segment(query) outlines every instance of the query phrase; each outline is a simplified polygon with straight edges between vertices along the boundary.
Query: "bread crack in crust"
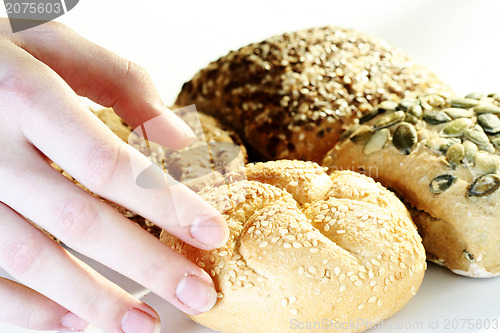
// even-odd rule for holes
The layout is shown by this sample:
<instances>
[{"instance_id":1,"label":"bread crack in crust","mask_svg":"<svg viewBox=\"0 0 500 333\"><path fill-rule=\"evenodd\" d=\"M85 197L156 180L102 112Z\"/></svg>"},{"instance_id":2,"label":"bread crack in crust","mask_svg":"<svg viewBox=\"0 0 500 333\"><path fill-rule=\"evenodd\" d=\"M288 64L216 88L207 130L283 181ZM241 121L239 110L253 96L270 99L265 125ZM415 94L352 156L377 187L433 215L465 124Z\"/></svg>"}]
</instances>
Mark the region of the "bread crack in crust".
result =
<instances>
[{"instance_id":1,"label":"bread crack in crust","mask_svg":"<svg viewBox=\"0 0 500 333\"><path fill-rule=\"evenodd\" d=\"M161 236L162 241L197 264L213 277L219 298L215 306L208 312L192 317L195 321L216 330L226 332L293 332L291 321L320 321L325 319L338 323L360 320L376 323L394 314L415 294L422 280L426 267L424 250L420 238L405 206L390 192L367 177L348 171L340 171L327 176L325 169L312 162L282 160L273 162L248 164L245 169L246 179L229 184L203 189L199 194L225 216L230 229L230 238L222 248L209 251L197 249L166 233ZM360 331L370 328L361 325L352 331Z\"/></svg>"}]
</instances>

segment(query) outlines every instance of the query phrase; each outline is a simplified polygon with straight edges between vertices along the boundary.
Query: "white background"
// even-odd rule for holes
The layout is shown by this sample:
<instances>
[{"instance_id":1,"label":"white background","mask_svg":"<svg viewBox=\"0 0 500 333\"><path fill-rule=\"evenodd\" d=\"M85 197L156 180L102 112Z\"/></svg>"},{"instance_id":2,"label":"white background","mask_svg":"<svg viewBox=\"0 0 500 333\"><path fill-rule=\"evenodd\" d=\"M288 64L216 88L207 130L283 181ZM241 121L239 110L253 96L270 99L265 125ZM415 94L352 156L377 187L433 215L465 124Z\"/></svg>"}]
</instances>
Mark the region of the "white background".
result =
<instances>
[{"instance_id":1,"label":"white background","mask_svg":"<svg viewBox=\"0 0 500 333\"><path fill-rule=\"evenodd\" d=\"M310 27L330 24L358 29L383 38L407 51L413 58L431 68L458 93L463 94L473 91L500 92L500 0L457 0L331 1L176 1L82 0L72 11L58 19L87 38L143 66L148 70L165 102L172 104L182 84L207 63L243 45L261 40L274 34ZM402 311L385 323L385 327L373 331L401 332L404 327L413 327L415 332L456 332L444 327L447 319L451 325L454 320L473 319L477 328L463 332L481 332L475 320L500 319L500 278L480 280L456 276L444 269L431 265L419 292ZM153 296L146 296L146 300L160 312L164 322L162 332L209 332L191 322L165 302ZM113 279L132 292L140 292L140 287L109 272ZM0 333L29 332L0 324ZM0 16L6 16L4 9L0 4Z\"/></svg>"}]
</instances>

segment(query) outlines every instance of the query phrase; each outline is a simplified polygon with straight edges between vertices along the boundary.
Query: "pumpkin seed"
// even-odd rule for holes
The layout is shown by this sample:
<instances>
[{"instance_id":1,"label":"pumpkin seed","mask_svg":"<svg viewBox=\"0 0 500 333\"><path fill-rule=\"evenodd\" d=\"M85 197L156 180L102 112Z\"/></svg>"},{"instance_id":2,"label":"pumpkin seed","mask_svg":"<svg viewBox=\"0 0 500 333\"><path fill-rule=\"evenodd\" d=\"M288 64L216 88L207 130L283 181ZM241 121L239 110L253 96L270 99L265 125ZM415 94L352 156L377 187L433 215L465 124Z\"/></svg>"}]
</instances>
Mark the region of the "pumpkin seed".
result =
<instances>
[{"instance_id":1,"label":"pumpkin seed","mask_svg":"<svg viewBox=\"0 0 500 333\"><path fill-rule=\"evenodd\" d=\"M465 150L463 145L459 143L456 143L451 146L446 152L446 157L451 166L454 167L458 166L464 157L465 155Z\"/></svg>"},{"instance_id":2,"label":"pumpkin seed","mask_svg":"<svg viewBox=\"0 0 500 333\"><path fill-rule=\"evenodd\" d=\"M478 115L477 120L477 121L481 126L484 130L484 131L488 133L493 134L500 132L500 120L496 115L489 113L486 113Z\"/></svg>"},{"instance_id":3,"label":"pumpkin seed","mask_svg":"<svg viewBox=\"0 0 500 333\"><path fill-rule=\"evenodd\" d=\"M338 142L342 142L349 138L353 134L355 130L358 126L357 127L356 125L349 128L342 133L338 140Z\"/></svg>"},{"instance_id":4,"label":"pumpkin seed","mask_svg":"<svg viewBox=\"0 0 500 333\"><path fill-rule=\"evenodd\" d=\"M480 105L476 107L475 106L474 111L478 114L487 113L491 113L496 114L500 113L500 107L493 105Z\"/></svg>"},{"instance_id":5,"label":"pumpkin seed","mask_svg":"<svg viewBox=\"0 0 500 333\"><path fill-rule=\"evenodd\" d=\"M500 148L500 138L494 138L496 139L492 139L491 142L496 148Z\"/></svg>"},{"instance_id":6,"label":"pumpkin seed","mask_svg":"<svg viewBox=\"0 0 500 333\"><path fill-rule=\"evenodd\" d=\"M494 99L496 99L494 100L500 101L500 94L495 93L491 93L486 96Z\"/></svg>"},{"instance_id":7,"label":"pumpkin seed","mask_svg":"<svg viewBox=\"0 0 500 333\"><path fill-rule=\"evenodd\" d=\"M456 98L451 101L451 105L452 107L461 108L470 108L475 106L479 104L479 101L475 99L467 98Z\"/></svg>"},{"instance_id":8,"label":"pumpkin seed","mask_svg":"<svg viewBox=\"0 0 500 333\"><path fill-rule=\"evenodd\" d=\"M360 125L354 132L351 137L351 141L352 141L357 144L364 144L370 139L374 132L373 131L369 126L365 125Z\"/></svg>"},{"instance_id":9,"label":"pumpkin seed","mask_svg":"<svg viewBox=\"0 0 500 333\"><path fill-rule=\"evenodd\" d=\"M399 110L408 111L409 108L416 105L419 105L419 101L415 99L404 99L399 102L398 107Z\"/></svg>"},{"instance_id":10,"label":"pumpkin seed","mask_svg":"<svg viewBox=\"0 0 500 333\"><path fill-rule=\"evenodd\" d=\"M385 128L375 132L371 137L366 143L363 150L363 153L367 155L374 153L381 150L384 146L389 138L390 132L387 128Z\"/></svg>"},{"instance_id":11,"label":"pumpkin seed","mask_svg":"<svg viewBox=\"0 0 500 333\"><path fill-rule=\"evenodd\" d=\"M445 154L448 149L454 144L457 143L461 143L461 139L451 138L447 139L443 138L432 138L427 141L426 146L432 151L437 154Z\"/></svg>"},{"instance_id":12,"label":"pumpkin seed","mask_svg":"<svg viewBox=\"0 0 500 333\"><path fill-rule=\"evenodd\" d=\"M453 175L446 174L435 177L431 182L430 181L429 188L432 193L438 194L443 192L450 188L452 184L456 181L457 177Z\"/></svg>"},{"instance_id":13,"label":"pumpkin seed","mask_svg":"<svg viewBox=\"0 0 500 333\"><path fill-rule=\"evenodd\" d=\"M478 92L474 92L467 94L465 97L465 98L479 100L483 98L483 94Z\"/></svg>"},{"instance_id":14,"label":"pumpkin seed","mask_svg":"<svg viewBox=\"0 0 500 333\"><path fill-rule=\"evenodd\" d=\"M474 112L470 110L466 109L456 108L448 108L441 110L444 112L453 119L462 118L470 118L474 116Z\"/></svg>"},{"instance_id":15,"label":"pumpkin seed","mask_svg":"<svg viewBox=\"0 0 500 333\"><path fill-rule=\"evenodd\" d=\"M447 103L447 101L445 97L435 93L431 93L429 94L421 95L417 98L420 100L420 103L424 109L428 110L434 108L439 108L444 107Z\"/></svg>"},{"instance_id":16,"label":"pumpkin seed","mask_svg":"<svg viewBox=\"0 0 500 333\"><path fill-rule=\"evenodd\" d=\"M406 114L402 111L397 111L392 113L391 113L384 116L377 121L374 125L374 129L378 129L386 127L388 127L403 120Z\"/></svg>"},{"instance_id":17,"label":"pumpkin seed","mask_svg":"<svg viewBox=\"0 0 500 333\"><path fill-rule=\"evenodd\" d=\"M421 118L423 113L423 111L422 107L418 104L414 104L414 105L409 106L407 110L408 113L416 117Z\"/></svg>"},{"instance_id":18,"label":"pumpkin seed","mask_svg":"<svg viewBox=\"0 0 500 333\"><path fill-rule=\"evenodd\" d=\"M423 119L428 123L432 125L435 125L447 122L451 120L451 119L445 112L441 111L425 111L423 115Z\"/></svg>"},{"instance_id":19,"label":"pumpkin seed","mask_svg":"<svg viewBox=\"0 0 500 333\"><path fill-rule=\"evenodd\" d=\"M470 129L466 129L464 132L466 137L473 142L479 145L480 146L485 146L489 143L489 139L480 125L475 125L474 127Z\"/></svg>"},{"instance_id":20,"label":"pumpkin seed","mask_svg":"<svg viewBox=\"0 0 500 333\"><path fill-rule=\"evenodd\" d=\"M464 161L467 163L471 164L474 162L476 154L477 154L479 149L478 148L476 144L470 141L464 141L463 144L465 151Z\"/></svg>"},{"instance_id":21,"label":"pumpkin seed","mask_svg":"<svg viewBox=\"0 0 500 333\"><path fill-rule=\"evenodd\" d=\"M443 128L439 134L443 137L457 137L462 135L465 129L469 128L473 125L473 121L471 119L467 118L460 118L451 121L445 126Z\"/></svg>"},{"instance_id":22,"label":"pumpkin seed","mask_svg":"<svg viewBox=\"0 0 500 333\"><path fill-rule=\"evenodd\" d=\"M415 116L411 114L407 113L404 119L404 121L412 124L415 125L418 123L419 118L418 118Z\"/></svg>"},{"instance_id":23,"label":"pumpkin seed","mask_svg":"<svg viewBox=\"0 0 500 333\"><path fill-rule=\"evenodd\" d=\"M475 166L478 170L480 173L484 174L495 173L498 169L500 162L499 157L495 155L489 154L485 152L480 152L476 155L475 160Z\"/></svg>"},{"instance_id":24,"label":"pumpkin seed","mask_svg":"<svg viewBox=\"0 0 500 333\"><path fill-rule=\"evenodd\" d=\"M398 107L398 103L391 101L383 101L378 105L378 109L386 111L396 111L397 107Z\"/></svg>"},{"instance_id":25,"label":"pumpkin seed","mask_svg":"<svg viewBox=\"0 0 500 333\"><path fill-rule=\"evenodd\" d=\"M367 112L359 119L359 123L362 124L363 124L369 121L375 117L380 113L384 112L386 112L380 109L376 108L372 110L368 112Z\"/></svg>"},{"instance_id":26,"label":"pumpkin seed","mask_svg":"<svg viewBox=\"0 0 500 333\"><path fill-rule=\"evenodd\" d=\"M500 186L500 177L495 174L486 174L476 178L470 186L467 193L468 196L483 196L488 195L496 191Z\"/></svg>"},{"instance_id":27,"label":"pumpkin seed","mask_svg":"<svg viewBox=\"0 0 500 333\"><path fill-rule=\"evenodd\" d=\"M393 143L396 148L402 152L407 155L413 150L416 145L418 141L417 131L414 126L405 122L401 122L396 129L393 135Z\"/></svg>"}]
</instances>

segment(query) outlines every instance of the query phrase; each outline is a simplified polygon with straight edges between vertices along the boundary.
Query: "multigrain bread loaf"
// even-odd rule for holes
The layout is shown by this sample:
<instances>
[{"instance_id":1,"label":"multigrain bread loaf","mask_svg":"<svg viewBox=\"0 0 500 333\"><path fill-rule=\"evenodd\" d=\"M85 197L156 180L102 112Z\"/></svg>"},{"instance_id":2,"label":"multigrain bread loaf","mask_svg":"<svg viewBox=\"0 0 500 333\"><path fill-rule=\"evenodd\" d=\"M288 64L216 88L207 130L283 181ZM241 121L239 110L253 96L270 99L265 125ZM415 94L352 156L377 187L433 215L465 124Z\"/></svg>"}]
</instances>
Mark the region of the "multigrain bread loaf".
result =
<instances>
[{"instance_id":1,"label":"multigrain bread loaf","mask_svg":"<svg viewBox=\"0 0 500 333\"><path fill-rule=\"evenodd\" d=\"M213 309L191 318L203 325L222 332L294 332L294 323L315 322L328 322L332 329L341 327L342 331L362 331L395 313L417 292L426 268L425 255L421 240L404 205L390 192L368 177L349 171L336 172L329 176L315 162L283 161L249 164L243 173L243 179L237 177L228 185L203 189L199 194L220 211L225 216L230 229L230 238L222 248L210 251L197 249L166 233L162 233L162 241L197 264L213 277L219 299ZM353 327L349 322L357 322Z\"/></svg>"},{"instance_id":2,"label":"multigrain bread loaf","mask_svg":"<svg viewBox=\"0 0 500 333\"><path fill-rule=\"evenodd\" d=\"M341 140L328 154L323 163L332 170L347 169L364 172L400 194L411 207L412 216L421 234L429 259L447 267L460 274L476 277L488 277L500 274L500 179L499 171L500 159L500 96L493 94L486 96L476 93L461 98L448 99L436 94L426 94L414 99L405 99L388 110L379 110L362 119L361 124L348 130Z\"/></svg>"},{"instance_id":3,"label":"multigrain bread loaf","mask_svg":"<svg viewBox=\"0 0 500 333\"><path fill-rule=\"evenodd\" d=\"M334 27L323 27L278 35L258 43L251 44L220 58L195 75L192 80L184 84L176 103L180 105L193 104L235 130L249 147L259 155L250 158L257 160L298 159L320 161L339 137L344 127L385 100L396 101L406 96L435 91L451 91L448 87L426 68L415 63L403 52L384 41L358 31Z\"/></svg>"}]
</instances>

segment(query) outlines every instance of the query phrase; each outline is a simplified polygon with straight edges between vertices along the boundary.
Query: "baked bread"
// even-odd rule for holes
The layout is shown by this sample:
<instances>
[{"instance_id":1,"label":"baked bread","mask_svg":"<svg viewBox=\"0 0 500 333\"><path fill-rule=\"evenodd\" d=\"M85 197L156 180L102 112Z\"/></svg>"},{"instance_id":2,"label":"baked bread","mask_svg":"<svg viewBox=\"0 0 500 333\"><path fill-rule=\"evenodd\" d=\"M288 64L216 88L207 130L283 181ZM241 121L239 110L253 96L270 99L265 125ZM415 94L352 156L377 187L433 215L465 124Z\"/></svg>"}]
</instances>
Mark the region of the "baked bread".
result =
<instances>
[{"instance_id":1,"label":"baked bread","mask_svg":"<svg viewBox=\"0 0 500 333\"><path fill-rule=\"evenodd\" d=\"M190 108L176 108L172 110L187 123L195 131L196 138L190 147L176 151L171 150L152 142L147 142L141 137L132 133L132 129L110 108L92 110L95 115L102 121L119 137L124 141L130 144L147 156L154 163L158 165L168 173L176 180L196 191L215 182L224 181L224 174L246 163L247 159L246 150L237 136L233 131L220 126L219 122L212 117ZM113 207L124 216L136 223L159 239L162 229L143 217L106 199L99 198ZM98 196L88 190L75 179L54 163L53 167L86 191L97 197ZM50 234L51 239L56 239Z\"/></svg>"},{"instance_id":2,"label":"baked bread","mask_svg":"<svg viewBox=\"0 0 500 333\"><path fill-rule=\"evenodd\" d=\"M361 331L395 313L417 292L426 268L425 255L421 240L404 205L389 191L365 176L349 171L336 172L329 176L324 173L325 169L312 162L282 160L273 162L250 164L245 169L244 178L224 186L207 188L198 193L225 216L230 229L230 238L222 248L210 251L197 249L164 232L160 239L173 249L196 263L213 277L219 299L213 308L205 313L191 317L199 323L221 332L294 332L294 323L328 320L332 328L362 318L365 322L345 331Z\"/></svg>"},{"instance_id":3,"label":"baked bread","mask_svg":"<svg viewBox=\"0 0 500 333\"><path fill-rule=\"evenodd\" d=\"M382 101L397 101L405 96L435 91L451 91L448 87L427 69L415 63L403 52L384 41L358 31L334 27L323 27L278 35L258 43L251 44L220 58L195 75L191 81L185 83L175 104L182 105L195 104L198 108L218 119L235 130L249 147L259 156L251 156L251 160L297 159L320 161L337 140L344 128L361 115L370 111Z\"/></svg>"},{"instance_id":4,"label":"baked bread","mask_svg":"<svg viewBox=\"0 0 500 333\"><path fill-rule=\"evenodd\" d=\"M500 274L500 179L499 171L500 148L500 96L493 94L486 96L475 93L462 98L449 99L437 94L426 94L414 99L403 100L393 109L373 114L361 120L361 124L348 130L341 140L328 154L323 163L332 170L347 169L363 172L379 181L385 186L397 192L412 208L412 216L420 232L429 259L447 267L459 274L476 277L488 277Z\"/></svg>"}]
</instances>

